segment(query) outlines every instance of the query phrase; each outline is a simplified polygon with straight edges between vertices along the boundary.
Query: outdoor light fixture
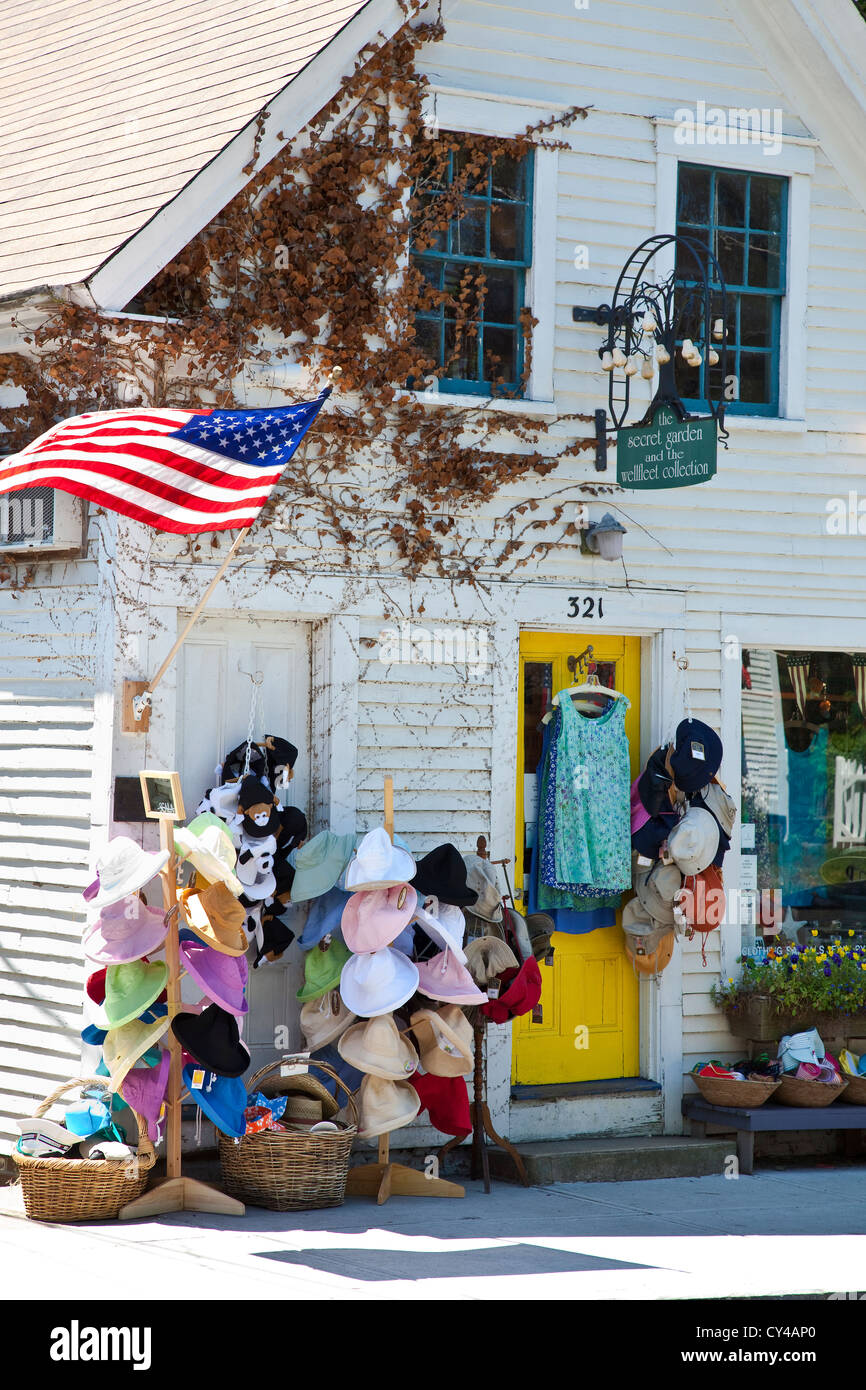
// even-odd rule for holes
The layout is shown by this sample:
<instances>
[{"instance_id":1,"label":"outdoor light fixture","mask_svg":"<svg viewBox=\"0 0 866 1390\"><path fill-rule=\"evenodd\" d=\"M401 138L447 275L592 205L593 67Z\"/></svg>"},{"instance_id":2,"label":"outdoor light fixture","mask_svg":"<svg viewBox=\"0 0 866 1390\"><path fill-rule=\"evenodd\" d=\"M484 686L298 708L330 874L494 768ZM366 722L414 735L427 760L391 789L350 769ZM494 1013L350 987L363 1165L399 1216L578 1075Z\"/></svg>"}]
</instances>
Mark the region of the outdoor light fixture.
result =
<instances>
[{"instance_id":1,"label":"outdoor light fixture","mask_svg":"<svg viewBox=\"0 0 866 1390\"><path fill-rule=\"evenodd\" d=\"M623 536L627 531L608 511L598 522L592 523L585 532L586 547L592 552L599 555L602 560L613 561L622 557L623 549Z\"/></svg>"}]
</instances>

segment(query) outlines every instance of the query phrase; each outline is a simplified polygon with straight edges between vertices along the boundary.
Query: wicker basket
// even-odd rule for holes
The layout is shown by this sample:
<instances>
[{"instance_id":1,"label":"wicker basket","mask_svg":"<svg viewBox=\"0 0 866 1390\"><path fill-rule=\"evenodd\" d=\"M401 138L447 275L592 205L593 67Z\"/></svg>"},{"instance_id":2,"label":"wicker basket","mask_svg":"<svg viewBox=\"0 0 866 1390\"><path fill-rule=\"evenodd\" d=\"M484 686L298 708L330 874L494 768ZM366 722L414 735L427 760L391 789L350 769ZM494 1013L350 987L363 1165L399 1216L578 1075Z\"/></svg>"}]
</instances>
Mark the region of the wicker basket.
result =
<instances>
[{"instance_id":1,"label":"wicker basket","mask_svg":"<svg viewBox=\"0 0 866 1390\"><path fill-rule=\"evenodd\" d=\"M845 1079L847 1084L841 1097L842 1100L852 1104L866 1105L866 1076L856 1075L846 1075Z\"/></svg>"},{"instance_id":2,"label":"wicker basket","mask_svg":"<svg viewBox=\"0 0 866 1390\"><path fill-rule=\"evenodd\" d=\"M709 1103L720 1107L737 1108L756 1108L764 1104L780 1087L780 1080L771 1078L743 1080L706 1076L690 1073L702 1096Z\"/></svg>"},{"instance_id":3,"label":"wicker basket","mask_svg":"<svg viewBox=\"0 0 866 1390\"><path fill-rule=\"evenodd\" d=\"M335 1071L324 1062L310 1060L309 1065L314 1066L336 1081L348 1098L353 1123L336 1132L314 1134L268 1130L236 1141L220 1133L219 1154L225 1192L243 1202L277 1211L304 1210L340 1206L344 1200L351 1148L357 1133L358 1112L352 1093ZM248 1091L254 1091L265 1077L281 1068L279 1059L258 1071L248 1084Z\"/></svg>"},{"instance_id":4,"label":"wicker basket","mask_svg":"<svg viewBox=\"0 0 866 1390\"><path fill-rule=\"evenodd\" d=\"M138 1155L136 1159L118 1160L32 1157L13 1151L12 1157L18 1168L27 1217L37 1220L64 1223L116 1219L122 1207L143 1193L156 1158L147 1130L146 1121L133 1110L139 1129ZM36 1109L35 1118L42 1118L57 1100L68 1091L88 1085L105 1086L104 1077L75 1079L57 1088Z\"/></svg>"},{"instance_id":5,"label":"wicker basket","mask_svg":"<svg viewBox=\"0 0 866 1390\"><path fill-rule=\"evenodd\" d=\"M782 1077L777 1099L782 1104L807 1108L821 1108L831 1104L845 1093L848 1085L846 1080L839 1085L830 1084L817 1080L786 1075Z\"/></svg>"}]
</instances>

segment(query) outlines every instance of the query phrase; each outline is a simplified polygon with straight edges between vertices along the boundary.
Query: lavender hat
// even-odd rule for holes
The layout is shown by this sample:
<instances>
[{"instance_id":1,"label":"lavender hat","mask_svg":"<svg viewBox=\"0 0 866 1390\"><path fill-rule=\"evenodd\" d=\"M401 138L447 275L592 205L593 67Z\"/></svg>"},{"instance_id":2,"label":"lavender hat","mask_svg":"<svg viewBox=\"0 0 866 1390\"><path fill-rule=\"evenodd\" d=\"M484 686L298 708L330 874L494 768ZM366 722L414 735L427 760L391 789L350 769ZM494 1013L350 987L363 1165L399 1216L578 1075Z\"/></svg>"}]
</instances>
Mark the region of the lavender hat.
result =
<instances>
[{"instance_id":1,"label":"lavender hat","mask_svg":"<svg viewBox=\"0 0 866 1390\"><path fill-rule=\"evenodd\" d=\"M121 1085L121 1094L124 1101L135 1111L146 1119L149 1125L156 1126L159 1121L160 1113L168 1082L171 1057L170 1052L165 1049L161 1051L159 1065L151 1068L145 1067L138 1067L127 1073Z\"/></svg>"},{"instance_id":2,"label":"lavender hat","mask_svg":"<svg viewBox=\"0 0 866 1390\"><path fill-rule=\"evenodd\" d=\"M84 954L91 960L108 964L125 964L139 959L144 955L158 950L163 943L167 930L163 912L146 907L138 898L128 902L122 901L102 909L99 918L85 932L83 939Z\"/></svg>"},{"instance_id":3,"label":"lavender hat","mask_svg":"<svg viewBox=\"0 0 866 1390\"><path fill-rule=\"evenodd\" d=\"M235 1016L241 1016L247 1013L249 1005L243 994L249 974L246 956L234 957L218 951L198 940L193 941L186 939L180 943L180 955L187 971L210 999Z\"/></svg>"},{"instance_id":4,"label":"lavender hat","mask_svg":"<svg viewBox=\"0 0 866 1390\"><path fill-rule=\"evenodd\" d=\"M487 996L478 989L468 971L458 960L451 949L447 948L428 961L418 964L419 983L418 991L435 1000L462 1005L487 1002Z\"/></svg>"}]
</instances>

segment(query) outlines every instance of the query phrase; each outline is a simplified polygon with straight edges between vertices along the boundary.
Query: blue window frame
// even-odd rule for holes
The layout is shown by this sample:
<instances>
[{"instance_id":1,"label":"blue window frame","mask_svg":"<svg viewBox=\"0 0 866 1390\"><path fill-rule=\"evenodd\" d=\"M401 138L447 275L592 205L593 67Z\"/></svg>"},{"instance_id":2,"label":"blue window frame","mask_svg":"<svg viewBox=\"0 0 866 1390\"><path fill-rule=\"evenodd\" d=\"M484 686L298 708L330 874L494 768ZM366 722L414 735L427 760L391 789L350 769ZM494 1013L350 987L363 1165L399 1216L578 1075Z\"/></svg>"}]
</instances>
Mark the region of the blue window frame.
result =
<instances>
[{"instance_id":1,"label":"blue window frame","mask_svg":"<svg viewBox=\"0 0 866 1390\"><path fill-rule=\"evenodd\" d=\"M788 208L788 180L783 177L680 163L678 173L677 232L708 244L718 260L727 288L727 373L736 377L736 395L726 403L729 413L775 416L779 413L781 310L786 288L786 255ZM688 406L697 409L711 386L714 399L723 387L718 368L709 367L705 356L700 366L692 369L677 355L676 367L678 391ZM684 287L694 284L690 257L680 254L677 261L678 284ZM682 336L707 342L705 327L694 319L683 322Z\"/></svg>"},{"instance_id":2,"label":"blue window frame","mask_svg":"<svg viewBox=\"0 0 866 1390\"><path fill-rule=\"evenodd\" d=\"M437 232L432 247L422 233L425 218L456 181L465 182L469 150L458 148L447 153L447 165L438 178L422 179L414 190L417 211L412 240L412 260L432 292L424 309L415 316L416 344L434 363L444 389L455 393L523 395L524 341L521 314L525 304L526 272L531 264L533 163L532 152L520 158L499 155L467 183L462 216L451 218L446 229Z\"/></svg>"}]
</instances>

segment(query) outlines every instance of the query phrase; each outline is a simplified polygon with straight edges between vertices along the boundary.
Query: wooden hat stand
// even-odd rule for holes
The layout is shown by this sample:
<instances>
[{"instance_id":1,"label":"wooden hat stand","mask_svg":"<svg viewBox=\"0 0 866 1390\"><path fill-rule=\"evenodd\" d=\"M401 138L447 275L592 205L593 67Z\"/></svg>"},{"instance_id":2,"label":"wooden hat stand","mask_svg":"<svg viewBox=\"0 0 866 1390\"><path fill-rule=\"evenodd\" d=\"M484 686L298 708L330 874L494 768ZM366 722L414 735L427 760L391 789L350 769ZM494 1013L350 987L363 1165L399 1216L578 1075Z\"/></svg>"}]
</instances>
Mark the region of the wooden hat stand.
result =
<instances>
[{"instance_id":1,"label":"wooden hat stand","mask_svg":"<svg viewBox=\"0 0 866 1390\"><path fill-rule=\"evenodd\" d=\"M346 1188L347 1195L375 1195L378 1206L384 1204L391 1195L450 1198L463 1198L466 1190L458 1184L435 1177L411 1167L390 1161L390 1133L378 1136L378 1162L350 1167ZM393 777L386 776L384 786L385 827L392 841L394 836Z\"/></svg>"},{"instance_id":2,"label":"wooden hat stand","mask_svg":"<svg viewBox=\"0 0 866 1390\"><path fill-rule=\"evenodd\" d=\"M182 1048L170 1027L167 1036L171 1060L165 1105L166 1115L166 1178L120 1209L118 1220L133 1220L178 1211L198 1211L230 1216L244 1216L244 1204L208 1184L182 1175L181 1146ZM160 847L170 855L162 874L163 904L170 919L165 946L168 971L168 1016L171 1021L181 1009L178 922L177 904L176 859L174 844L174 823L184 818L182 803L179 808L175 805L172 816L147 811L150 818L160 818ZM149 804L142 774L146 809Z\"/></svg>"}]
</instances>

